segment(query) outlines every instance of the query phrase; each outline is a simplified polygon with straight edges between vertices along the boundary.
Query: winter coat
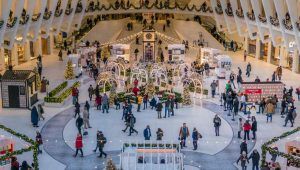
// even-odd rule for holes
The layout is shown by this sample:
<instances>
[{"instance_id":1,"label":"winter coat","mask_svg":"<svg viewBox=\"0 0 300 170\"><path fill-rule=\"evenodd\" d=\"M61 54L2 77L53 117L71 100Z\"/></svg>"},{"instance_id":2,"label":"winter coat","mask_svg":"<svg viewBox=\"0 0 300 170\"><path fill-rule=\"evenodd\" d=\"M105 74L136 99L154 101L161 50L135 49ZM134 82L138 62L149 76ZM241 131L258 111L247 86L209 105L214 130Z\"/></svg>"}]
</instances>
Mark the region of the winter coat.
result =
<instances>
[{"instance_id":1,"label":"winter coat","mask_svg":"<svg viewBox=\"0 0 300 170\"><path fill-rule=\"evenodd\" d=\"M165 107L169 107L170 105L170 101L168 99L165 103Z\"/></svg>"},{"instance_id":2,"label":"winter coat","mask_svg":"<svg viewBox=\"0 0 300 170\"><path fill-rule=\"evenodd\" d=\"M251 130L253 131L257 131L257 121L255 121L252 123L252 127Z\"/></svg>"},{"instance_id":3,"label":"winter coat","mask_svg":"<svg viewBox=\"0 0 300 170\"><path fill-rule=\"evenodd\" d=\"M214 127L222 126L221 125L221 119L218 117L213 119Z\"/></svg>"},{"instance_id":4,"label":"winter coat","mask_svg":"<svg viewBox=\"0 0 300 170\"><path fill-rule=\"evenodd\" d=\"M102 99L102 103L103 105L107 105L109 100L107 95L103 95Z\"/></svg>"},{"instance_id":5,"label":"winter coat","mask_svg":"<svg viewBox=\"0 0 300 170\"><path fill-rule=\"evenodd\" d=\"M83 147L82 136L80 135L78 136L77 137L75 143L75 148L77 149L81 149Z\"/></svg>"},{"instance_id":6,"label":"winter coat","mask_svg":"<svg viewBox=\"0 0 300 170\"><path fill-rule=\"evenodd\" d=\"M267 113L271 113L272 115L275 111L275 108L273 104L272 103L268 103L266 106L265 111Z\"/></svg>"},{"instance_id":7,"label":"winter coat","mask_svg":"<svg viewBox=\"0 0 300 170\"><path fill-rule=\"evenodd\" d=\"M246 142L242 142L240 146L240 148L241 154L244 150L247 154L248 152L247 147L247 143Z\"/></svg>"},{"instance_id":8,"label":"winter coat","mask_svg":"<svg viewBox=\"0 0 300 170\"><path fill-rule=\"evenodd\" d=\"M38 123L38 112L36 107L34 106L31 111L31 121L33 125L37 125Z\"/></svg>"},{"instance_id":9,"label":"winter coat","mask_svg":"<svg viewBox=\"0 0 300 170\"><path fill-rule=\"evenodd\" d=\"M236 114L239 110L239 102L236 98L234 101L233 108L233 109Z\"/></svg>"},{"instance_id":10,"label":"winter coat","mask_svg":"<svg viewBox=\"0 0 300 170\"><path fill-rule=\"evenodd\" d=\"M159 131L159 129L156 133L157 137L157 140L162 140L163 135L163 131Z\"/></svg>"},{"instance_id":11,"label":"winter coat","mask_svg":"<svg viewBox=\"0 0 300 170\"><path fill-rule=\"evenodd\" d=\"M243 127L244 129L244 131L250 131L252 127L251 127L250 123L244 123Z\"/></svg>"},{"instance_id":12,"label":"winter coat","mask_svg":"<svg viewBox=\"0 0 300 170\"><path fill-rule=\"evenodd\" d=\"M155 98L152 98L150 102L150 106L155 107L156 107L156 102Z\"/></svg>"},{"instance_id":13,"label":"winter coat","mask_svg":"<svg viewBox=\"0 0 300 170\"><path fill-rule=\"evenodd\" d=\"M129 125L130 127L134 127L134 125L136 122L136 118L132 115L129 120Z\"/></svg>"},{"instance_id":14,"label":"winter coat","mask_svg":"<svg viewBox=\"0 0 300 170\"><path fill-rule=\"evenodd\" d=\"M102 134L99 138L98 143L98 147L103 148L107 141L107 140Z\"/></svg>"},{"instance_id":15,"label":"winter coat","mask_svg":"<svg viewBox=\"0 0 300 170\"><path fill-rule=\"evenodd\" d=\"M83 121L88 121L89 119L89 114L87 110L85 109L83 112Z\"/></svg>"},{"instance_id":16,"label":"winter coat","mask_svg":"<svg viewBox=\"0 0 300 170\"><path fill-rule=\"evenodd\" d=\"M186 128L186 132L184 133L183 127L180 128L179 136L182 137L187 137L191 134L189 134L189 130L188 127L184 127Z\"/></svg>"},{"instance_id":17,"label":"winter coat","mask_svg":"<svg viewBox=\"0 0 300 170\"><path fill-rule=\"evenodd\" d=\"M243 131L243 121L240 122L239 120L238 123L239 131Z\"/></svg>"},{"instance_id":18,"label":"winter coat","mask_svg":"<svg viewBox=\"0 0 300 170\"><path fill-rule=\"evenodd\" d=\"M44 144L43 143L43 142L41 134L37 134L39 135L36 135L36 142L40 145Z\"/></svg>"},{"instance_id":19,"label":"winter coat","mask_svg":"<svg viewBox=\"0 0 300 170\"><path fill-rule=\"evenodd\" d=\"M252 159L253 164L258 164L260 159L260 155L257 151L256 153L254 152L253 151L249 157L249 159Z\"/></svg>"},{"instance_id":20,"label":"winter coat","mask_svg":"<svg viewBox=\"0 0 300 170\"><path fill-rule=\"evenodd\" d=\"M99 96L97 96L95 100L95 101L97 105L101 105L101 97Z\"/></svg>"},{"instance_id":21,"label":"winter coat","mask_svg":"<svg viewBox=\"0 0 300 170\"><path fill-rule=\"evenodd\" d=\"M76 125L77 127L81 127L83 124L83 119L80 117L79 116L76 120Z\"/></svg>"},{"instance_id":22,"label":"winter coat","mask_svg":"<svg viewBox=\"0 0 300 170\"><path fill-rule=\"evenodd\" d=\"M162 103L158 103L156 106L156 111L162 111L163 106Z\"/></svg>"},{"instance_id":23,"label":"winter coat","mask_svg":"<svg viewBox=\"0 0 300 170\"><path fill-rule=\"evenodd\" d=\"M142 104L143 100L143 97L142 96L138 96L137 99L137 104Z\"/></svg>"},{"instance_id":24,"label":"winter coat","mask_svg":"<svg viewBox=\"0 0 300 170\"><path fill-rule=\"evenodd\" d=\"M200 133L196 130L197 131L193 131L192 135L192 139L195 141L197 141L199 139L200 135Z\"/></svg>"},{"instance_id":25,"label":"winter coat","mask_svg":"<svg viewBox=\"0 0 300 170\"><path fill-rule=\"evenodd\" d=\"M149 140L151 136L151 132L150 128L145 128L143 132L144 138L149 138Z\"/></svg>"},{"instance_id":26,"label":"winter coat","mask_svg":"<svg viewBox=\"0 0 300 170\"><path fill-rule=\"evenodd\" d=\"M237 161L237 165L240 160L241 162L241 166L246 166L247 164L248 163L249 163L247 156L245 156L241 155Z\"/></svg>"}]
</instances>

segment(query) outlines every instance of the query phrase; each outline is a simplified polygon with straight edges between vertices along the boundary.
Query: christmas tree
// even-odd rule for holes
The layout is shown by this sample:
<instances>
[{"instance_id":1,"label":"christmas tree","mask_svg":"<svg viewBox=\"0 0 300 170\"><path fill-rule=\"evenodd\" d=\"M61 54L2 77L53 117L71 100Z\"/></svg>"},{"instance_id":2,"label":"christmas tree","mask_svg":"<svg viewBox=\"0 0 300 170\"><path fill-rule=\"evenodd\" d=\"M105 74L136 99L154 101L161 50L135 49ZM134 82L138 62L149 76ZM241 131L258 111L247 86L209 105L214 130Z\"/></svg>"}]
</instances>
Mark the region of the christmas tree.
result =
<instances>
[{"instance_id":1,"label":"christmas tree","mask_svg":"<svg viewBox=\"0 0 300 170\"><path fill-rule=\"evenodd\" d=\"M109 159L108 161L105 169L108 170L117 170L117 169L112 160L113 159Z\"/></svg>"},{"instance_id":2,"label":"christmas tree","mask_svg":"<svg viewBox=\"0 0 300 170\"><path fill-rule=\"evenodd\" d=\"M36 83L37 87L37 90L40 90L41 86L41 81L40 74L39 76L36 66L33 70L34 74L35 72L36 77L36 81L37 85Z\"/></svg>"},{"instance_id":3,"label":"christmas tree","mask_svg":"<svg viewBox=\"0 0 300 170\"><path fill-rule=\"evenodd\" d=\"M74 78L75 77L73 68L71 60L70 59L67 63L67 64L64 76L65 76L65 79L69 80Z\"/></svg>"},{"instance_id":4,"label":"christmas tree","mask_svg":"<svg viewBox=\"0 0 300 170\"><path fill-rule=\"evenodd\" d=\"M151 81L147 84L146 88L145 93L148 94L148 98L150 99L154 96L155 92L155 87L152 81Z\"/></svg>"},{"instance_id":5,"label":"christmas tree","mask_svg":"<svg viewBox=\"0 0 300 170\"><path fill-rule=\"evenodd\" d=\"M186 106L189 105L193 104L192 103L190 94L189 90L189 86L187 85L184 86L183 95L183 103L182 104Z\"/></svg>"},{"instance_id":6,"label":"christmas tree","mask_svg":"<svg viewBox=\"0 0 300 170\"><path fill-rule=\"evenodd\" d=\"M114 100L117 94L116 93L116 89L114 84L113 83L111 88L110 89L109 103L111 107L112 106L114 105Z\"/></svg>"}]
</instances>

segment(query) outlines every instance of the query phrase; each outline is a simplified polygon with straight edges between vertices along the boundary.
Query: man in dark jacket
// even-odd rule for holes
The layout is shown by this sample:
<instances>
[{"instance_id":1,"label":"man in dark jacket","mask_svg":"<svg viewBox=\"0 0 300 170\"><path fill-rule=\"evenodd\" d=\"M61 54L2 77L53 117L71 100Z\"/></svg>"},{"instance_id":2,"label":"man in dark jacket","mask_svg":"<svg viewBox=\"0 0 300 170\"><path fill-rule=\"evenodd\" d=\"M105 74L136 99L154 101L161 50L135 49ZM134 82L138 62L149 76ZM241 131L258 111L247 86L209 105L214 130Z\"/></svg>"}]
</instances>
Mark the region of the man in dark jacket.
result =
<instances>
[{"instance_id":1,"label":"man in dark jacket","mask_svg":"<svg viewBox=\"0 0 300 170\"><path fill-rule=\"evenodd\" d=\"M233 112L234 110L233 116L233 120L232 118L233 122L235 120L234 117L235 116L237 116L239 108L239 101L237 97L235 97L233 104Z\"/></svg>"},{"instance_id":2,"label":"man in dark jacket","mask_svg":"<svg viewBox=\"0 0 300 170\"><path fill-rule=\"evenodd\" d=\"M165 119L168 113L168 117L170 117L170 113L169 109L170 105L170 100L168 99L165 103L165 115L164 117Z\"/></svg>"},{"instance_id":3,"label":"man in dark jacket","mask_svg":"<svg viewBox=\"0 0 300 170\"><path fill-rule=\"evenodd\" d=\"M147 125L147 126L144 130L143 132L145 140L150 140L151 134L151 130L149 125Z\"/></svg>"},{"instance_id":4,"label":"man in dark jacket","mask_svg":"<svg viewBox=\"0 0 300 170\"><path fill-rule=\"evenodd\" d=\"M291 127L293 127L294 119L296 114L295 109L292 105L291 108L289 110L285 120L285 125L283 126L286 126L288 121L290 121L291 125Z\"/></svg>"},{"instance_id":5,"label":"man in dark jacket","mask_svg":"<svg viewBox=\"0 0 300 170\"><path fill-rule=\"evenodd\" d=\"M134 133L138 134L138 131L134 129L134 124L136 123L136 119L132 113L129 120L129 125L130 129L129 130L129 135L127 136L131 136L131 133L136 132Z\"/></svg>"},{"instance_id":6,"label":"man in dark jacket","mask_svg":"<svg viewBox=\"0 0 300 170\"><path fill-rule=\"evenodd\" d=\"M81 132L81 128L83 124L83 120L80 115L80 113L78 117L76 120L76 126L78 130L79 133L82 134Z\"/></svg>"},{"instance_id":7,"label":"man in dark jacket","mask_svg":"<svg viewBox=\"0 0 300 170\"><path fill-rule=\"evenodd\" d=\"M251 118L253 119L252 126L251 125L251 130L253 134L253 138L251 139L256 140L256 136L257 126L257 122L255 117Z\"/></svg>"},{"instance_id":8,"label":"man in dark jacket","mask_svg":"<svg viewBox=\"0 0 300 170\"><path fill-rule=\"evenodd\" d=\"M99 139L98 144L100 155L97 157L101 158L102 156L103 154L106 159L107 155L103 150L104 147L107 141L102 132L100 131Z\"/></svg>"},{"instance_id":9,"label":"man in dark jacket","mask_svg":"<svg viewBox=\"0 0 300 170\"><path fill-rule=\"evenodd\" d=\"M254 149L254 150L251 154L248 159L252 159L252 166L253 168L251 169L255 170L253 169L259 170L259 167L260 155L256 149Z\"/></svg>"},{"instance_id":10,"label":"man in dark jacket","mask_svg":"<svg viewBox=\"0 0 300 170\"><path fill-rule=\"evenodd\" d=\"M215 119L214 117L213 121L215 129L215 132L216 136L219 136L219 128L221 125L221 119L217 116L219 115L215 115Z\"/></svg>"},{"instance_id":11,"label":"man in dark jacket","mask_svg":"<svg viewBox=\"0 0 300 170\"><path fill-rule=\"evenodd\" d=\"M240 148L240 153L241 155L244 150L248 155L248 153L247 144L245 140L241 143Z\"/></svg>"}]
</instances>

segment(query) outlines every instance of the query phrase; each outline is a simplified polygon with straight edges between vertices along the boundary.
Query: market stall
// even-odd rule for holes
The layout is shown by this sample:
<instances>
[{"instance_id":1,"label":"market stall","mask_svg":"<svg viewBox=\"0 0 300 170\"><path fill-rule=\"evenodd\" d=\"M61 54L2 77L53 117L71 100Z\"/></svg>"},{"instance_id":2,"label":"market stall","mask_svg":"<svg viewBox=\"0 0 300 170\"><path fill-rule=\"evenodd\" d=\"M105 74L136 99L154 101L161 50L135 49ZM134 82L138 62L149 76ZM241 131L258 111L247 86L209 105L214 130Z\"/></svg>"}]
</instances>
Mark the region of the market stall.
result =
<instances>
[{"instance_id":1,"label":"market stall","mask_svg":"<svg viewBox=\"0 0 300 170\"><path fill-rule=\"evenodd\" d=\"M294 156L299 157L300 157L300 141L294 140L289 142L288 141L285 145L285 147L286 153L287 153ZM300 163L298 162L294 162L288 159L287 160L287 169L290 170L295 170L300 168Z\"/></svg>"},{"instance_id":2,"label":"market stall","mask_svg":"<svg viewBox=\"0 0 300 170\"><path fill-rule=\"evenodd\" d=\"M283 97L283 92L284 84L281 82L242 82L241 85L241 92L245 93L247 95L248 101L249 102L254 102L259 101L263 98L268 98L268 97L276 95L279 100L281 100Z\"/></svg>"},{"instance_id":3,"label":"market stall","mask_svg":"<svg viewBox=\"0 0 300 170\"><path fill-rule=\"evenodd\" d=\"M231 69L232 61L230 57L226 55L219 55L215 57L216 61L217 61L217 65L215 69L216 74L218 78L227 79L229 78L231 71Z\"/></svg>"},{"instance_id":4,"label":"market stall","mask_svg":"<svg viewBox=\"0 0 300 170\"><path fill-rule=\"evenodd\" d=\"M215 68L216 67L218 63L216 62L218 62L216 58L217 56L221 54L221 51L217 49L206 47L202 48L201 49L201 63L203 63L207 62L210 66L211 68Z\"/></svg>"},{"instance_id":5,"label":"market stall","mask_svg":"<svg viewBox=\"0 0 300 170\"><path fill-rule=\"evenodd\" d=\"M130 60L130 45L128 44L115 44L113 45L112 46L111 50L112 58L115 59L122 59L127 62L131 61Z\"/></svg>"},{"instance_id":6,"label":"market stall","mask_svg":"<svg viewBox=\"0 0 300 170\"><path fill-rule=\"evenodd\" d=\"M4 154L12 152L14 151L14 147L15 143L12 139L6 138L1 136L0 139L0 157L6 155ZM9 170L10 168L10 159L5 159L7 160L0 161L0 169L3 170Z\"/></svg>"},{"instance_id":7,"label":"market stall","mask_svg":"<svg viewBox=\"0 0 300 170\"><path fill-rule=\"evenodd\" d=\"M183 63L185 55L185 45L183 44L169 44L168 47L168 62L171 63L179 63L179 62Z\"/></svg>"},{"instance_id":8,"label":"market stall","mask_svg":"<svg viewBox=\"0 0 300 170\"><path fill-rule=\"evenodd\" d=\"M71 54L69 55L68 56L68 61L69 59L72 63L73 70L76 77L77 78L81 76L82 74L82 65L81 58L79 54Z\"/></svg>"}]
</instances>

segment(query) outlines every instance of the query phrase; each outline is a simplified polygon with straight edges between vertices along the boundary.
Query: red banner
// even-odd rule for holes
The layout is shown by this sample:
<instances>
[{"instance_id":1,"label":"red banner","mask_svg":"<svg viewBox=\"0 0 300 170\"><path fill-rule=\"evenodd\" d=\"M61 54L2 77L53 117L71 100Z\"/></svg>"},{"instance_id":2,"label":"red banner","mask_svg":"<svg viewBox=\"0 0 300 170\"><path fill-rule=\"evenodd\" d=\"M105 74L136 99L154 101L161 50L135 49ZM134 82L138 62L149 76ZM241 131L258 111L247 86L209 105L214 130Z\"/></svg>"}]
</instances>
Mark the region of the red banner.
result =
<instances>
[{"instance_id":1,"label":"red banner","mask_svg":"<svg viewBox=\"0 0 300 170\"><path fill-rule=\"evenodd\" d=\"M245 89L245 93L248 94L262 94L262 89Z\"/></svg>"}]
</instances>

